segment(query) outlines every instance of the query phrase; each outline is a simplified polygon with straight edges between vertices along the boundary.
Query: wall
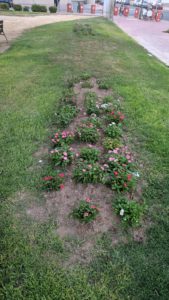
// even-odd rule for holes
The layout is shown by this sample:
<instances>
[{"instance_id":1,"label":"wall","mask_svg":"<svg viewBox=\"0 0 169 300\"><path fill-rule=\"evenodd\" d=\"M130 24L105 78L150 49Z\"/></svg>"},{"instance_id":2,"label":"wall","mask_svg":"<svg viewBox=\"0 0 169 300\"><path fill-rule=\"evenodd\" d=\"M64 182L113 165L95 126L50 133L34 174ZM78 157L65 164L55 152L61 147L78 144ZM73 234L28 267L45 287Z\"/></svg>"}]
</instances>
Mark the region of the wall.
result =
<instances>
[{"instance_id":1,"label":"wall","mask_svg":"<svg viewBox=\"0 0 169 300\"><path fill-rule=\"evenodd\" d=\"M54 0L13 0L13 3L16 4L21 4L23 6L31 6L32 4L36 4L48 6L53 6L54 4Z\"/></svg>"}]
</instances>

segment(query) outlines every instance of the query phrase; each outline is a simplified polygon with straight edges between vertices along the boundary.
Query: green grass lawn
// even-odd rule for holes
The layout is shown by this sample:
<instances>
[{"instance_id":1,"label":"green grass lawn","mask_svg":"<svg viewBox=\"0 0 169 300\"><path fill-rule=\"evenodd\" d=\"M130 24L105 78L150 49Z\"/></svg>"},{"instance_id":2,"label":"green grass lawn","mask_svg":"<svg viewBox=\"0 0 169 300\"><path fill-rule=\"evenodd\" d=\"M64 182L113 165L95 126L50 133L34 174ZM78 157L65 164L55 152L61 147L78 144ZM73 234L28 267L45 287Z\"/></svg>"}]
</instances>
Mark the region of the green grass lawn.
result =
<instances>
[{"instance_id":1,"label":"green grass lawn","mask_svg":"<svg viewBox=\"0 0 169 300\"><path fill-rule=\"evenodd\" d=\"M15 42L9 50L0 56L0 143L1 151L0 170L1 178L0 183L1 199L1 233L2 241L0 245L1 253L1 299L72 300L105 300L136 299L141 300L158 299L167 300L169 292L169 203L169 73L169 69L154 58L148 56L146 51L140 47L110 22L100 18L84 21L91 24L95 32L95 36L88 36L76 35L72 30L74 22L59 23L37 28L27 32ZM56 111L59 98L65 87L64 82L73 76L80 76L84 70L99 78L106 77L114 91L120 96L124 98L123 104L127 117L127 124L128 128L127 137L143 165L142 176L147 183L143 195L148 207L147 218L149 224L146 241L142 243L137 243L132 240L126 244L111 245L111 236L108 232L100 239L92 261L85 266L74 265L70 268L64 268L60 262L65 262L69 254L62 240L53 234L56 220L50 219L50 222L42 224L32 223L25 218L24 222L18 217L23 208L27 203L18 202L18 191L29 191L31 195L36 195L37 201L44 201L37 194L34 183L41 175L41 169L37 167L37 159L33 154L42 146L48 143L48 138L51 133L51 123L54 111ZM28 196L27 201L31 201Z\"/></svg>"}]
</instances>

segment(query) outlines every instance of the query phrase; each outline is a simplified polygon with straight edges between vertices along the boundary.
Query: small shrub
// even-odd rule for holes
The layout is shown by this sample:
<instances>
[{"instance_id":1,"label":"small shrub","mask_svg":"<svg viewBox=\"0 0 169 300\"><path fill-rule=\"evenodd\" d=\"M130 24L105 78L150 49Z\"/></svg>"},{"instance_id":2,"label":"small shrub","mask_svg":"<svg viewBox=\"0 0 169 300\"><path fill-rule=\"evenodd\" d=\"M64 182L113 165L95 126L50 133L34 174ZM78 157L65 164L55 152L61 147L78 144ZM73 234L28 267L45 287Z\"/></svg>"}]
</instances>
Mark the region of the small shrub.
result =
<instances>
[{"instance_id":1,"label":"small shrub","mask_svg":"<svg viewBox=\"0 0 169 300\"><path fill-rule=\"evenodd\" d=\"M82 80L88 80L92 77L91 76L89 73L85 72L83 73L82 73L80 77L81 77Z\"/></svg>"},{"instance_id":2,"label":"small shrub","mask_svg":"<svg viewBox=\"0 0 169 300\"><path fill-rule=\"evenodd\" d=\"M24 6L23 9L23 11L28 12L30 11L28 10L30 10L28 6Z\"/></svg>"},{"instance_id":3,"label":"small shrub","mask_svg":"<svg viewBox=\"0 0 169 300\"><path fill-rule=\"evenodd\" d=\"M65 86L68 88L73 88L74 84L79 82L79 77L75 76L73 77L71 77L65 80Z\"/></svg>"},{"instance_id":4,"label":"small shrub","mask_svg":"<svg viewBox=\"0 0 169 300\"><path fill-rule=\"evenodd\" d=\"M94 162L98 161L100 152L99 150L93 148L89 148L85 147L87 148L82 148L80 152L80 158L89 162Z\"/></svg>"},{"instance_id":5,"label":"small shrub","mask_svg":"<svg viewBox=\"0 0 169 300\"><path fill-rule=\"evenodd\" d=\"M50 151L52 163L56 166L66 167L66 166L71 164L74 156L74 153L72 152L72 148L64 147L60 147L62 148L56 148Z\"/></svg>"},{"instance_id":6,"label":"small shrub","mask_svg":"<svg viewBox=\"0 0 169 300\"><path fill-rule=\"evenodd\" d=\"M0 3L0 10L9 10L9 5L6 3Z\"/></svg>"},{"instance_id":7,"label":"small shrub","mask_svg":"<svg viewBox=\"0 0 169 300\"><path fill-rule=\"evenodd\" d=\"M98 117L94 114L93 114L83 122L88 126L91 126L91 124L96 127L98 128L102 128L103 123L101 118Z\"/></svg>"},{"instance_id":8,"label":"small shrub","mask_svg":"<svg viewBox=\"0 0 169 300\"><path fill-rule=\"evenodd\" d=\"M42 5L33 4L31 8L32 12L47 12L47 7Z\"/></svg>"},{"instance_id":9,"label":"small shrub","mask_svg":"<svg viewBox=\"0 0 169 300\"><path fill-rule=\"evenodd\" d=\"M99 79L98 78L97 83L99 87L99 89L103 89L107 90L111 87L110 86L106 80L107 79Z\"/></svg>"},{"instance_id":10,"label":"small shrub","mask_svg":"<svg viewBox=\"0 0 169 300\"><path fill-rule=\"evenodd\" d=\"M66 105L69 104L76 106L76 97L72 88L68 88L64 90L63 94L60 99L61 104L65 105L66 103Z\"/></svg>"},{"instance_id":11,"label":"small shrub","mask_svg":"<svg viewBox=\"0 0 169 300\"><path fill-rule=\"evenodd\" d=\"M99 135L96 127L92 124L89 126L83 125L77 129L76 135L79 140L83 142L86 142L93 143L93 144L97 142L99 138Z\"/></svg>"},{"instance_id":12,"label":"small shrub","mask_svg":"<svg viewBox=\"0 0 169 300\"><path fill-rule=\"evenodd\" d=\"M105 118L108 123L111 122L116 122L114 123L118 124L123 122L125 118L124 114L121 113L123 112L117 111L111 111Z\"/></svg>"},{"instance_id":13,"label":"small shrub","mask_svg":"<svg viewBox=\"0 0 169 300\"><path fill-rule=\"evenodd\" d=\"M113 171L119 171L121 170L125 172L130 171L130 172L134 172L135 170L135 166L131 152L128 151L126 147L123 147L119 148L115 148L112 152L111 149L105 157L105 163L109 165L109 168Z\"/></svg>"},{"instance_id":14,"label":"small shrub","mask_svg":"<svg viewBox=\"0 0 169 300\"><path fill-rule=\"evenodd\" d=\"M132 202L125 198L121 198L117 200L114 206L116 214L119 215L121 219L123 224L126 226L138 226L140 223L141 216L143 215L144 210L144 206L139 205L136 201L132 200Z\"/></svg>"},{"instance_id":15,"label":"small shrub","mask_svg":"<svg viewBox=\"0 0 169 300\"><path fill-rule=\"evenodd\" d=\"M65 145L70 145L74 140L74 134L72 132L66 131L62 131L64 132L56 132L54 136L51 140L54 146L57 147L63 147Z\"/></svg>"},{"instance_id":16,"label":"small shrub","mask_svg":"<svg viewBox=\"0 0 169 300\"><path fill-rule=\"evenodd\" d=\"M103 174L103 172L101 166L97 163L90 163L90 164L87 162L80 162L75 168L73 172L73 178L76 182L83 183L98 183L102 182Z\"/></svg>"},{"instance_id":17,"label":"small shrub","mask_svg":"<svg viewBox=\"0 0 169 300\"><path fill-rule=\"evenodd\" d=\"M75 208L72 213L72 216L77 219L81 222L88 223L96 219L97 216L99 212L99 209L94 205L87 201L83 200L81 200L78 208Z\"/></svg>"},{"instance_id":18,"label":"small shrub","mask_svg":"<svg viewBox=\"0 0 169 300\"><path fill-rule=\"evenodd\" d=\"M87 35L94 35L93 29L92 28L90 24L86 24L76 23L73 28L73 31L78 34Z\"/></svg>"},{"instance_id":19,"label":"small shrub","mask_svg":"<svg viewBox=\"0 0 169 300\"><path fill-rule=\"evenodd\" d=\"M49 9L50 13L56 13L57 11L57 7L55 6L50 6Z\"/></svg>"},{"instance_id":20,"label":"small shrub","mask_svg":"<svg viewBox=\"0 0 169 300\"><path fill-rule=\"evenodd\" d=\"M106 150L113 150L113 149L121 147L122 145L119 139L114 139L107 137L103 140L103 145Z\"/></svg>"},{"instance_id":21,"label":"small shrub","mask_svg":"<svg viewBox=\"0 0 169 300\"><path fill-rule=\"evenodd\" d=\"M121 136L122 134L122 130L120 125L122 124L115 125L117 124L114 122L113 122L109 124L105 130L106 137L107 136L111 138L117 138Z\"/></svg>"},{"instance_id":22,"label":"small shrub","mask_svg":"<svg viewBox=\"0 0 169 300\"><path fill-rule=\"evenodd\" d=\"M132 175L134 174L127 172L129 171L124 171L124 170L119 168L119 170L117 171L111 171L109 168L105 174L103 178L103 183L111 187L111 189L116 191L119 192L130 192L135 187L136 183L136 178Z\"/></svg>"},{"instance_id":23,"label":"small shrub","mask_svg":"<svg viewBox=\"0 0 169 300\"><path fill-rule=\"evenodd\" d=\"M118 111L119 110L121 109L121 103L119 99L115 100L113 95L110 95L105 97L104 96L103 103L106 103L104 104L110 103L113 107L114 109Z\"/></svg>"},{"instance_id":24,"label":"small shrub","mask_svg":"<svg viewBox=\"0 0 169 300\"><path fill-rule=\"evenodd\" d=\"M56 190L56 191L64 188L63 181L64 183L64 174L62 173L58 173L60 174L57 174L53 176L46 176L42 178L42 189L48 191Z\"/></svg>"},{"instance_id":25,"label":"small shrub","mask_svg":"<svg viewBox=\"0 0 169 300\"><path fill-rule=\"evenodd\" d=\"M112 110L112 103L104 103L100 105L100 109L104 111L105 112L111 112Z\"/></svg>"},{"instance_id":26,"label":"small shrub","mask_svg":"<svg viewBox=\"0 0 169 300\"><path fill-rule=\"evenodd\" d=\"M18 4L14 4L13 7L15 11L22 11L22 6Z\"/></svg>"},{"instance_id":27,"label":"small shrub","mask_svg":"<svg viewBox=\"0 0 169 300\"><path fill-rule=\"evenodd\" d=\"M75 106L69 105L65 105L60 108L59 113L55 113L56 119L56 124L61 127L64 128L68 126L75 117L77 113L77 110Z\"/></svg>"},{"instance_id":28,"label":"small shrub","mask_svg":"<svg viewBox=\"0 0 169 300\"><path fill-rule=\"evenodd\" d=\"M97 97L96 93L92 92L88 92L87 94L86 92L84 104L85 104L86 111L88 115L94 114L99 115L100 111L99 110L99 105L97 103Z\"/></svg>"},{"instance_id":29,"label":"small shrub","mask_svg":"<svg viewBox=\"0 0 169 300\"><path fill-rule=\"evenodd\" d=\"M93 85L90 81L86 81L82 83L81 86L83 88L92 88L93 86Z\"/></svg>"}]
</instances>

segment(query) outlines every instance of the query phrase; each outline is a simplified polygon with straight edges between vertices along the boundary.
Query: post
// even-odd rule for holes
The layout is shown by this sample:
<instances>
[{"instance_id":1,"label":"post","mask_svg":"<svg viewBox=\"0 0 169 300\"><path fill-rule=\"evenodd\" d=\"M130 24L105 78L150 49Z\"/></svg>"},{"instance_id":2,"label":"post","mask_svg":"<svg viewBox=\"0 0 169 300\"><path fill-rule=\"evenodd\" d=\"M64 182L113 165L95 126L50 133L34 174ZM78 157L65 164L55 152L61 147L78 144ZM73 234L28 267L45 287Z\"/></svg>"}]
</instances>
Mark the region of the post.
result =
<instances>
[{"instance_id":1,"label":"post","mask_svg":"<svg viewBox=\"0 0 169 300\"><path fill-rule=\"evenodd\" d=\"M103 15L107 18L112 20L113 18L114 1L115 0L105 0L104 3Z\"/></svg>"}]
</instances>

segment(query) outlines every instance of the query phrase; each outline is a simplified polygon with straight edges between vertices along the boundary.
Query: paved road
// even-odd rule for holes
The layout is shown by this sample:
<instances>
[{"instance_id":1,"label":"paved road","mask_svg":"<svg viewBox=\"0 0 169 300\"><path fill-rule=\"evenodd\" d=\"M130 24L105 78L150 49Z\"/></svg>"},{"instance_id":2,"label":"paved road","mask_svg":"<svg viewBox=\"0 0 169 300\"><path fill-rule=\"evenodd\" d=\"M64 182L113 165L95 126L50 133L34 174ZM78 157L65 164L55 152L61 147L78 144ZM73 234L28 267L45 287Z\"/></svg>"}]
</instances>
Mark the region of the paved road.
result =
<instances>
[{"instance_id":1,"label":"paved road","mask_svg":"<svg viewBox=\"0 0 169 300\"><path fill-rule=\"evenodd\" d=\"M116 16L118 17L114 17L114 21L117 26L119 27L130 36L133 38L149 52L155 56L165 64L169 67L169 33L165 33L163 32L169 29L169 22L167 21L156 22L154 21L145 21L136 19L132 17L128 17L128 18L121 16Z\"/></svg>"}]
</instances>

